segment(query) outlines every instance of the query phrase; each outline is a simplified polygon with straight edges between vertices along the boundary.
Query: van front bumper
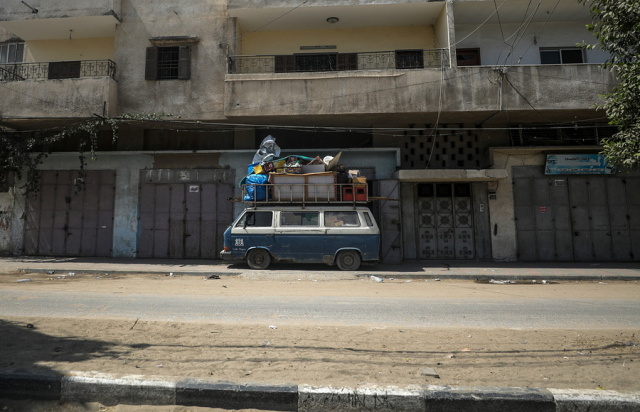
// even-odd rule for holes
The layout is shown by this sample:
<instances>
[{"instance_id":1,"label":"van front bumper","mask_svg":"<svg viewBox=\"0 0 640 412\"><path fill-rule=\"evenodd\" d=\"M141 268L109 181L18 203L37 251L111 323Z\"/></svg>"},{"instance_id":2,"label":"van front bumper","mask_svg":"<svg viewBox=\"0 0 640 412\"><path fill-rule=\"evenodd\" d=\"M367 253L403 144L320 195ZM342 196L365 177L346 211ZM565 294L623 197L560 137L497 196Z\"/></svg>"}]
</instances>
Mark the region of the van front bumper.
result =
<instances>
[{"instance_id":1,"label":"van front bumper","mask_svg":"<svg viewBox=\"0 0 640 412\"><path fill-rule=\"evenodd\" d=\"M231 252L229 251L222 250L220 253L220 258L223 260L236 260L233 256Z\"/></svg>"}]
</instances>

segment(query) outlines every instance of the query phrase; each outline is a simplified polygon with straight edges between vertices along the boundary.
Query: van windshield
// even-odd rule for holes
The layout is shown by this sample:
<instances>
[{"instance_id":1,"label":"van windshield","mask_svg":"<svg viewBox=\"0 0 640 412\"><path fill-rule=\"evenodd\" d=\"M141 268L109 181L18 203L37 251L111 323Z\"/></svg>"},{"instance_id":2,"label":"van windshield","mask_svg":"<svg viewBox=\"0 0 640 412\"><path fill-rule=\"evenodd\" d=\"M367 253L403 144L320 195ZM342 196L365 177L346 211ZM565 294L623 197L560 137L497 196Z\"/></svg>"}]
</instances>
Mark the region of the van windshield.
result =
<instances>
[{"instance_id":1,"label":"van windshield","mask_svg":"<svg viewBox=\"0 0 640 412\"><path fill-rule=\"evenodd\" d=\"M271 227L273 219L273 212L269 211L251 211L245 213L238 221L235 227Z\"/></svg>"}]
</instances>

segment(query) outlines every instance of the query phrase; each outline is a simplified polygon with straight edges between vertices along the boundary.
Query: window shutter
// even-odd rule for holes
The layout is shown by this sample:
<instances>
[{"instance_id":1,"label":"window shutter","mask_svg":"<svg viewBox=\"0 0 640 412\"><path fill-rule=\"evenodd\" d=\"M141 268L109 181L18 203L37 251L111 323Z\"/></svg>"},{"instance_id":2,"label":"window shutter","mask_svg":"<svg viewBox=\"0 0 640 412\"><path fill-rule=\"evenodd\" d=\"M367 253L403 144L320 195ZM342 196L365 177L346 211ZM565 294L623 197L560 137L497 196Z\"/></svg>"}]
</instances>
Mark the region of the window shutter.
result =
<instances>
[{"instance_id":1,"label":"window shutter","mask_svg":"<svg viewBox=\"0 0 640 412\"><path fill-rule=\"evenodd\" d=\"M357 54L353 53L342 53L337 55L337 70L341 71L346 70L357 70L358 63L357 60Z\"/></svg>"},{"instance_id":2,"label":"window shutter","mask_svg":"<svg viewBox=\"0 0 640 412\"><path fill-rule=\"evenodd\" d=\"M186 80L190 79L190 60L191 62L190 53L190 46L179 46L179 60L178 75L178 79L182 80Z\"/></svg>"},{"instance_id":3,"label":"window shutter","mask_svg":"<svg viewBox=\"0 0 640 412\"><path fill-rule=\"evenodd\" d=\"M158 47L148 47L146 50L146 57L145 76L145 80L157 80L158 76L157 70L158 58Z\"/></svg>"},{"instance_id":4,"label":"window shutter","mask_svg":"<svg viewBox=\"0 0 640 412\"><path fill-rule=\"evenodd\" d=\"M295 72L295 57L292 55L279 55L275 57L275 73Z\"/></svg>"}]
</instances>

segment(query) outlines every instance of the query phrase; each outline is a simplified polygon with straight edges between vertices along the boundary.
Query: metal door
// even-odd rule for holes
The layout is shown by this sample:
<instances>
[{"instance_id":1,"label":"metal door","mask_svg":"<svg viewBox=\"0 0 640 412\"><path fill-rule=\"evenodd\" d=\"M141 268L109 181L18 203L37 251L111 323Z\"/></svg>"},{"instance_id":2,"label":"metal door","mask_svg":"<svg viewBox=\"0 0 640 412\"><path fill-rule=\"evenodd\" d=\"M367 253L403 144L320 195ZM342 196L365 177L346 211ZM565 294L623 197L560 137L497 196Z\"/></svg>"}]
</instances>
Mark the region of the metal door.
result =
<instances>
[{"instance_id":1,"label":"metal door","mask_svg":"<svg viewBox=\"0 0 640 412\"><path fill-rule=\"evenodd\" d=\"M471 185L467 183L418 183L417 217L418 237L418 258L423 259L475 259L473 211L471 192Z\"/></svg>"},{"instance_id":2,"label":"metal door","mask_svg":"<svg viewBox=\"0 0 640 412\"><path fill-rule=\"evenodd\" d=\"M26 217L24 233L24 253L28 255L77 256L93 257L91 256L110 257L112 248L115 189L115 171L86 171L81 191L76 184L78 173L74 171L42 171L38 193L30 193L27 197Z\"/></svg>"},{"instance_id":3,"label":"metal door","mask_svg":"<svg viewBox=\"0 0 640 412\"><path fill-rule=\"evenodd\" d=\"M514 168L514 191L515 209L518 244L518 256L520 260L567 261L623 261L638 260L640 248L637 244L640 240L640 178L636 176L623 177L613 176L543 176L539 171L526 167Z\"/></svg>"},{"instance_id":4,"label":"metal door","mask_svg":"<svg viewBox=\"0 0 640 412\"><path fill-rule=\"evenodd\" d=\"M223 244L223 232L233 219L232 203L227 199L233 196L233 188L231 184L217 183L148 181L141 184L139 199L139 226L138 257L171 258L201 258L210 259L217 258ZM172 172L167 172L166 176L172 176Z\"/></svg>"}]
</instances>

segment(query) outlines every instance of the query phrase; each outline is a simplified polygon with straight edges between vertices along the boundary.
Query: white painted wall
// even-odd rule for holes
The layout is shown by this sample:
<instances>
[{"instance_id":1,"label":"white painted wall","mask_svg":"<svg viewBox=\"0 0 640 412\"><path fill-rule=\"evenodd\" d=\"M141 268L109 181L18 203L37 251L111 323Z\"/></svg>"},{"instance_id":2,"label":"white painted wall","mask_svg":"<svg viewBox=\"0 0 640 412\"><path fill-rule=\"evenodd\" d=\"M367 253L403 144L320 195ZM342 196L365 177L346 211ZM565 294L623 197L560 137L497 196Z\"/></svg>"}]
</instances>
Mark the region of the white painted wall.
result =
<instances>
[{"instance_id":1,"label":"white painted wall","mask_svg":"<svg viewBox=\"0 0 640 412\"><path fill-rule=\"evenodd\" d=\"M485 24L475 31L479 25L455 25L457 43L455 48L480 48L482 65L540 64L540 56L539 51L541 47L576 47L576 43L596 43L597 41L585 26L587 22L568 21L564 22L533 23L522 29L520 24L513 23L493 24ZM609 55L599 50L587 50L586 55L586 63L603 63Z\"/></svg>"}]
</instances>

